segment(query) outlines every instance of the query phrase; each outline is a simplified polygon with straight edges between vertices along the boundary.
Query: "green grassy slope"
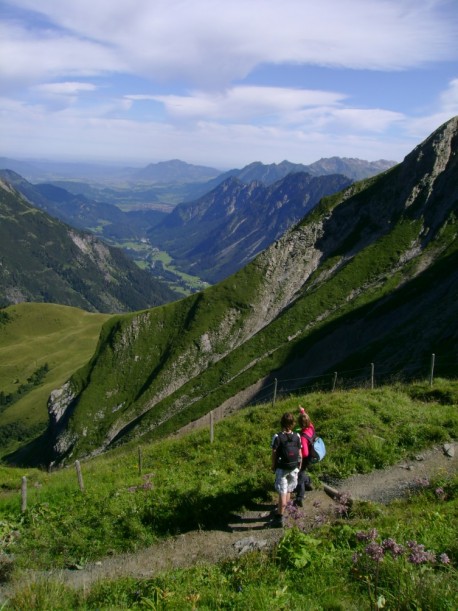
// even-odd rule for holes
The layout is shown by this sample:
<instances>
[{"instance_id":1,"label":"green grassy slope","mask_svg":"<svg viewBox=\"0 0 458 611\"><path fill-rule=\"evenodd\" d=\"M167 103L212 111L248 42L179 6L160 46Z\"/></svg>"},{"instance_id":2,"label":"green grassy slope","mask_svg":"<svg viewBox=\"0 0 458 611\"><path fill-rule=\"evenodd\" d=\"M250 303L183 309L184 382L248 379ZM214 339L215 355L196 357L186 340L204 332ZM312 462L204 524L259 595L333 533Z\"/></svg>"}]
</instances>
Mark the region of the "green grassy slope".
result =
<instances>
[{"instance_id":1,"label":"green grassy slope","mask_svg":"<svg viewBox=\"0 0 458 611\"><path fill-rule=\"evenodd\" d=\"M0 327L0 390L7 394L14 393L39 368L47 364L50 369L40 385L32 388L13 404L0 406L0 456L4 455L43 430L47 424L47 401L51 391L59 387L90 358L94 351L102 324L110 315L89 313L76 308L51 304L22 303L2 310L3 315Z\"/></svg>"},{"instance_id":2,"label":"green grassy slope","mask_svg":"<svg viewBox=\"0 0 458 611\"><path fill-rule=\"evenodd\" d=\"M216 424L214 442L211 443L208 429L193 432L177 439L163 439L142 445L143 471L139 473L137 443L128 444L81 463L86 493L81 494L74 469L64 469L49 473L31 469L0 468L3 485L0 491L0 521L7 536L9 527L20 530L21 538L7 538L10 551L20 566L63 566L97 558L107 553L136 549L168 534L224 526L233 512L256 500L274 500L273 484L270 466L270 442L272 434L278 429L281 414L287 410L297 414L297 404L303 404L326 442L328 452L324 461L312 467L312 475L318 486L318 477L346 477L354 473L366 473L416 455L422 449L458 438L458 383L439 379L432 388L427 383L381 387L372 391L360 390L310 394L245 409ZM29 480L28 515L20 521L19 482L24 474Z\"/></svg>"}]
</instances>

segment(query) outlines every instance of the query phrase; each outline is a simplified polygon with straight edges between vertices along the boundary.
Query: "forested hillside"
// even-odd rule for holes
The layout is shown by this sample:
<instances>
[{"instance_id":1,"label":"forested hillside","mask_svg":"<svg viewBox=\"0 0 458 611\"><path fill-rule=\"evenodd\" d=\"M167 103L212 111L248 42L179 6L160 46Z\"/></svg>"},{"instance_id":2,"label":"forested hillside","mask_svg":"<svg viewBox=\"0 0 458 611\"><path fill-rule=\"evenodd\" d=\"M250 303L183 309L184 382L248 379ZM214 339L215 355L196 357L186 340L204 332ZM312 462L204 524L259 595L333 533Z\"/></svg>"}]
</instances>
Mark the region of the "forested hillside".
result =
<instances>
[{"instance_id":1,"label":"forested hillside","mask_svg":"<svg viewBox=\"0 0 458 611\"><path fill-rule=\"evenodd\" d=\"M53 303L78 307L93 312L125 312L143 309L171 301L178 297L167 286L152 278L150 274L140 269L119 250L106 245L91 234L73 229L31 205L8 183L0 181L0 212L2 216L0 227L0 303L1 307L26 301Z\"/></svg>"}]
</instances>

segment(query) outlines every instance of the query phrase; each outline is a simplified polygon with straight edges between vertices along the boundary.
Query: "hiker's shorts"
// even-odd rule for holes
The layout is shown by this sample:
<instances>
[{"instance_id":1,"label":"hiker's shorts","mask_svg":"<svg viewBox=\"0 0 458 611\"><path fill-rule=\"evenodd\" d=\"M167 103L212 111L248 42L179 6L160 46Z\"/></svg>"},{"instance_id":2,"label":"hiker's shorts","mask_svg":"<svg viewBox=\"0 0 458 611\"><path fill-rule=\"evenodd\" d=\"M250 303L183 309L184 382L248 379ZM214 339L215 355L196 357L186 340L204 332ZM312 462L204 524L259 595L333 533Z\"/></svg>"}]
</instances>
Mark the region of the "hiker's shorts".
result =
<instances>
[{"instance_id":1,"label":"hiker's shorts","mask_svg":"<svg viewBox=\"0 0 458 611\"><path fill-rule=\"evenodd\" d=\"M292 471L282 470L284 469L276 468L275 486L275 490L281 495L293 492L297 485L299 469L297 468Z\"/></svg>"}]
</instances>

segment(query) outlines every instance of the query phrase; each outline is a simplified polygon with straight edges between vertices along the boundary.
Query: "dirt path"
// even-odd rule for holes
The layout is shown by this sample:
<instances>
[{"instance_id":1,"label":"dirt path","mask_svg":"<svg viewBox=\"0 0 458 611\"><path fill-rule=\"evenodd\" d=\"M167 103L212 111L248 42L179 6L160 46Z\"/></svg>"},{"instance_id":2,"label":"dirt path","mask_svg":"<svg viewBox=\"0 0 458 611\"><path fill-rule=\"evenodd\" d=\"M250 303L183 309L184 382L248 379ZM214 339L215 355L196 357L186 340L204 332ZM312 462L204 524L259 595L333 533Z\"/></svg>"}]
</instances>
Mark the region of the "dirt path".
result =
<instances>
[{"instance_id":1,"label":"dirt path","mask_svg":"<svg viewBox=\"0 0 458 611\"><path fill-rule=\"evenodd\" d=\"M200 563L215 563L221 560L233 558L250 550L268 548L274 545L281 537L283 530L268 528L270 514L275 505L264 504L253 507L248 511L235 515L225 530L203 531L193 531L168 539L136 553L113 556L96 563L87 565L80 570L63 570L42 572L28 571L23 578L28 581L41 578L58 580L75 587L88 587L97 580L129 576L137 578L147 578L170 569L190 566ZM365 475L355 475L341 482L329 482L340 494L345 493L353 499L374 501L382 503L404 496L413 488L439 474L456 472L458 468L458 447L452 445L445 448L441 446L423 452L410 461L404 461L388 469L375 471ZM335 513L336 503L322 488L307 493L303 509L299 510L306 528L311 528L325 520L327 516ZM6 589L0 592L0 605L7 594Z\"/></svg>"}]
</instances>

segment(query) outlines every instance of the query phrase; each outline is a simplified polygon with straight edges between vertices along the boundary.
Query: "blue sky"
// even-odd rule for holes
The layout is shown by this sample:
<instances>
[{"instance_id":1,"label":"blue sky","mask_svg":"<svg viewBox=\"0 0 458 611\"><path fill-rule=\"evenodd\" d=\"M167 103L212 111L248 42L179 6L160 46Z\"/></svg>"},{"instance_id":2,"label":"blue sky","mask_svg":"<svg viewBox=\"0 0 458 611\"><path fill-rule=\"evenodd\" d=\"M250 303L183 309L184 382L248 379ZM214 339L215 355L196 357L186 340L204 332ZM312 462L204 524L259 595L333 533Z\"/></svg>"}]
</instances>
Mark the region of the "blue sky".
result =
<instances>
[{"instance_id":1,"label":"blue sky","mask_svg":"<svg viewBox=\"0 0 458 611\"><path fill-rule=\"evenodd\" d=\"M458 113L458 0L212 0L0 0L0 155L17 158L114 162L129 165L140 165L172 159L224 169L241 167L253 161L311 163L323 157L338 156L399 161L436 128Z\"/></svg>"}]
</instances>

